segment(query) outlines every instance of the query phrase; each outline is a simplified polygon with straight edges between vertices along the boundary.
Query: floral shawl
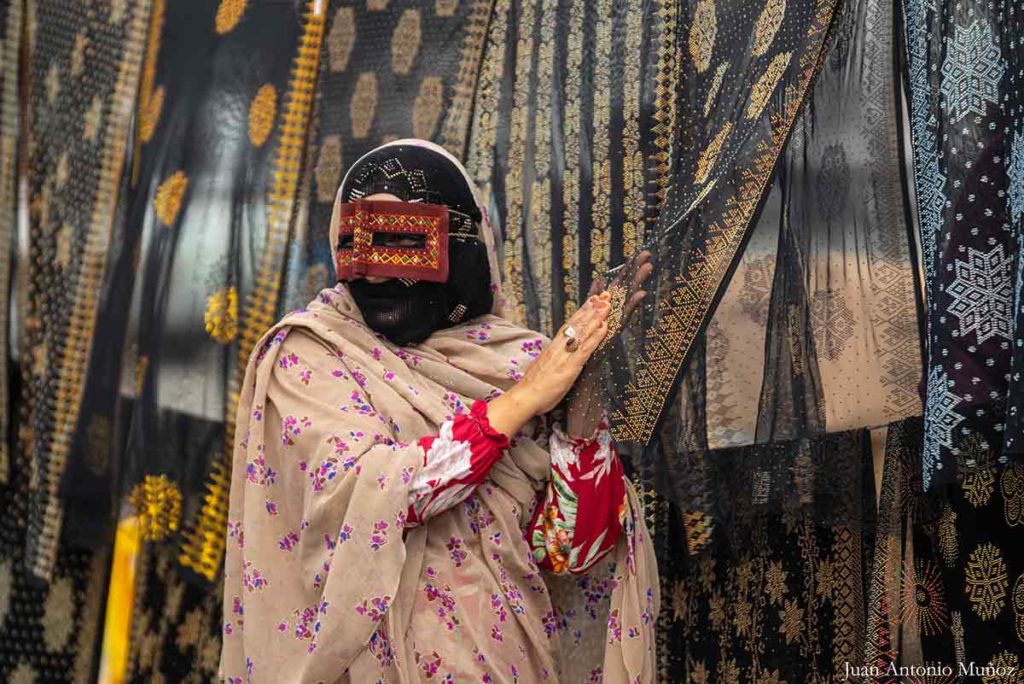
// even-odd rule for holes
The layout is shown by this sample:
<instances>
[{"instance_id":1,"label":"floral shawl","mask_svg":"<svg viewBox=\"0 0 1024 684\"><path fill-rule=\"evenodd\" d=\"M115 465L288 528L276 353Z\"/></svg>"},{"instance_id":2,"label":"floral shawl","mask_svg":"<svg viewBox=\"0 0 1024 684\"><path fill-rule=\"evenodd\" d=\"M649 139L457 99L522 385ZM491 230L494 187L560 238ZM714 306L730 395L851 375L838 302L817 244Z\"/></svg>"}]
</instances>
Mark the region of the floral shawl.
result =
<instances>
[{"instance_id":1,"label":"floral shawl","mask_svg":"<svg viewBox=\"0 0 1024 684\"><path fill-rule=\"evenodd\" d=\"M544 575L535 566L523 533L551 470L542 420L527 426L465 505L431 518L422 526L403 531L411 481L423 465L423 452L416 442L477 400L492 398L510 387L546 340L493 315L434 333L423 345L395 348L366 327L344 284L323 291L309 307L289 315L265 335L250 361L240 398L232 477L225 577L225 615L222 675L230 682L434 682L428 662L430 639L458 645L446 664L461 673L478 673L482 652L473 643L485 641L491 662L526 658L532 672L513 666L472 680L498 682L566 681L647 682L654 681L654 632L659 600L654 553L635 492L629 487L625 526L616 550L581 577ZM482 606L494 598L513 607L506 638L496 642L474 632L431 634L417 598L435 572L431 559L439 550L477 569L454 580L461 605ZM484 549L469 511L487 511L490 536L504 542ZM593 620L574 628L573 620L588 613Z\"/></svg>"}]
</instances>

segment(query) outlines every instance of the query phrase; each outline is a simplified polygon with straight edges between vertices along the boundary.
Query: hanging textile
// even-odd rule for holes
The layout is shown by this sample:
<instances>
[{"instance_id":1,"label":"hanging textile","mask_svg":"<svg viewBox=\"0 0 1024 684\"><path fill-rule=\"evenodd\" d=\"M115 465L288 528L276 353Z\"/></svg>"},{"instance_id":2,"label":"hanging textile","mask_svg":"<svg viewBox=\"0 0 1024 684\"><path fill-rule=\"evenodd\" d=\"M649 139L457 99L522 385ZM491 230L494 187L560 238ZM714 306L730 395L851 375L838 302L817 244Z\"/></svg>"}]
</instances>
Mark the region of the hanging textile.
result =
<instances>
[{"instance_id":1,"label":"hanging textile","mask_svg":"<svg viewBox=\"0 0 1024 684\"><path fill-rule=\"evenodd\" d=\"M10 465L9 434L10 402L8 373L11 281L12 267L12 247L15 243L17 212L17 195L18 143L20 96L18 78L20 73L23 6L25 0L6 0L0 4L0 302L3 306L0 310L0 483L6 482Z\"/></svg>"},{"instance_id":2,"label":"hanging textile","mask_svg":"<svg viewBox=\"0 0 1024 684\"><path fill-rule=\"evenodd\" d=\"M146 34L149 2L137 0L101 5L38 0L28 3L29 95L26 133L28 137L29 240L26 260L19 267L26 290L21 359L23 373L27 379L20 421L25 448L32 454L33 486L30 498L26 561L32 573L48 579L55 563L64 515L60 492L79 411L97 317L100 290L104 280L129 141L129 130Z\"/></svg>"},{"instance_id":3,"label":"hanging textile","mask_svg":"<svg viewBox=\"0 0 1024 684\"><path fill-rule=\"evenodd\" d=\"M181 545L181 564L212 582L220 562L227 491L223 451L234 421L234 389L250 348L275 317L292 221L323 24L318 3L157 2L145 71L139 95L137 177L128 219L142 234L123 393L130 398L127 463L122 489L126 501L141 517L143 539Z\"/></svg>"},{"instance_id":4,"label":"hanging textile","mask_svg":"<svg viewBox=\"0 0 1024 684\"><path fill-rule=\"evenodd\" d=\"M874 680L881 684L899 684L907 679L897 668L926 664L954 666L957 661L953 641L953 619L949 607L949 588L945 584L939 564L950 549L939 535L939 516L924 493L921 479L922 433L923 419L915 418L890 425L886 431L879 490L873 549L866 557L869 567L866 651L862 666L875 668L881 674Z\"/></svg>"},{"instance_id":5,"label":"hanging textile","mask_svg":"<svg viewBox=\"0 0 1024 684\"><path fill-rule=\"evenodd\" d=\"M680 62L681 78L674 132L683 137L675 150L672 183L654 231L644 244L653 254L657 267L645 287L649 291L643 311L628 323L607 356L606 371L611 375L610 412L618 444L638 455L657 429L682 365L703 330L740 251L796 117L801 110L819 69L835 5L831 2L769 2L758 12L750 12L748 4L701 0L679 10L689 31L687 59ZM610 265L599 227L592 231L591 266L602 269ZM515 263L517 254L506 254L507 261Z\"/></svg>"},{"instance_id":6,"label":"hanging textile","mask_svg":"<svg viewBox=\"0 0 1024 684\"><path fill-rule=\"evenodd\" d=\"M1021 417L1024 401L1024 317L1021 310L1024 248L1024 71L1024 3L1012 0L927 3L911 0L904 3L910 112L928 320L928 341L923 483L943 503L939 532L958 663L1024 667L1024 553L1018 540L1024 502L1024 438Z\"/></svg>"},{"instance_id":7,"label":"hanging textile","mask_svg":"<svg viewBox=\"0 0 1024 684\"><path fill-rule=\"evenodd\" d=\"M690 551L698 552L717 533L742 536L746 518L780 508L813 510L819 523L840 523L846 509L834 505L839 492L844 491L853 465L829 453L817 435L885 424L922 413L918 393L921 364L916 268L901 159L900 116L894 72L893 7L877 0L853 0L844 4L835 17L819 76L801 110L745 246L704 335L696 339L673 399L645 451L635 450L633 462L648 483L685 509ZM711 495L721 477L734 482L738 500ZM743 459L722 459L721 450L762 443L764 448L743 451ZM612 384L622 381L613 371Z\"/></svg>"},{"instance_id":8,"label":"hanging textile","mask_svg":"<svg viewBox=\"0 0 1024 684\"><path fill-rule=\"evenodd\" d=\"M56 549L49 582L41 582L26 571L26 538L31 531L28 524L28 495L32 475L29 455L21 449L13 448L7 481L0 485L0 579L0 681L16 684L92 684L95 680L99 639L102 623L110 546L83 550L64 532ZM15 394L21 389L16 380L11 388Z\"/></svg>"},{"instance_id":9,"label":"hanging textile","mask_svg":"<svg viewBox=\"0 0 1024 684\"><path fill-rule=\"evenodd\" d=\"M870 451L866 434L862 431L827 436L815 446L835 457L856 463L841 495L841 505L848 508L840 525L822 524L806 511L777 511L753 520L745 537L736 535L697 557L681 553L658 563L669 608L665 681L758 683L846 681L845 666L863 664L866 632L865 556L871 542L871 528L864 523L873 501ZM715 455L719 461L742 463L761 447L744 447ZM681 540L690 530L678 517L667 534ZM717 496L734 497L738 492L723 480L716 491Z\"/></svg>"},{"instance_id":10,"label":"hanging textile","mask_svg":"<svg viewBox=\"0 0 1024 684\"><path fill-rule=\"evenodd\" d=\"M902 164L892 5L878 0L851 0L837 13L825 61L808 102L797 121L773 185L744 252L707 331L706 364L706 417L709 448L797 439L802 435L884 425L920 414L921 342L915 282L917 263L910 230Z\"/></svg>"},{"instance_id":11,"label":"hanging textile","mask_svg":"<svg viewBox=\"0 0 1024 684\"><path fill-rule=\"evenodd\" d=\"M479 64L494 0L440 0L411 6L379 0L360 2L330 0L317 92L320 98L313 144L308 214L290 261L289 285L290 305L305 306L320 289L335 284L328 232L332 206L345 169L365 153L388 140L412 137L437 141L459 158L464 154Z\"/></svg>"},{"instance_id":12,"label":"hanging textile","mask_svg":"<svg viewBox=\"0 0 1024 684\"><path fill-rule=\"evenodd\" d=\"M974 456L985 451L1006 464L1011 454L1024 454L1020 418L1024 397L1024 379L1010 371L1024 353L1023 331L1014 318L1020 318L1021 273L1019 267L1024 213L1024 87L1020 73L1024 60L1018 32L1024 25L1024 5L1008 0L992 4L942 2L935 6L909 0L905 3L911 119L915 158L915 185L917 193L929 323L924 479L926 487L955 481L963 468L972 469Z\"/></svg>"},{"instance_id":13,"label":"hanging textile","mask_svg":"<svg viewBox=\"0 0 1024 684\"><path fill-rule=\"evenodd\" d=\"M125 681L144 684L157 681L174 682L184 681L217 682L220 658L222 625L220 584L213 588L187 581L179 571L176 548L172 545L149 545L138 558L135 608L133 612L131 641Z\"/></svg>"}]
</instances>

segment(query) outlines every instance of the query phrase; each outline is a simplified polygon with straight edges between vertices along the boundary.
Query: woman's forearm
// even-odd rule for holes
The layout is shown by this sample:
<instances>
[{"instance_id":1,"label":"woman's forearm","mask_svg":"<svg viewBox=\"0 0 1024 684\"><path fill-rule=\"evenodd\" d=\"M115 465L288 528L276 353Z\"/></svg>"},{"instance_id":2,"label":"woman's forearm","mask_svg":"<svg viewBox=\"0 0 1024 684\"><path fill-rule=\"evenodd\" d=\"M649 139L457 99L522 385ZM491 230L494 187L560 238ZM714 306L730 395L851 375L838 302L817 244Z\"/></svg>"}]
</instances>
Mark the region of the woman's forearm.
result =
<instances>
[{"instance_id":1,"label":"woman's forearm","mask_svg":"<svg viewBox=\"0 0 1024 684\"><path fill-rule=\"evenodd\" d=\"M518 384L502 395L488 402L487 418L493 428L511 438L521 429L523 425L537 414L537 404L533 401L527 386Z\"/></svg>"}]
</instances>

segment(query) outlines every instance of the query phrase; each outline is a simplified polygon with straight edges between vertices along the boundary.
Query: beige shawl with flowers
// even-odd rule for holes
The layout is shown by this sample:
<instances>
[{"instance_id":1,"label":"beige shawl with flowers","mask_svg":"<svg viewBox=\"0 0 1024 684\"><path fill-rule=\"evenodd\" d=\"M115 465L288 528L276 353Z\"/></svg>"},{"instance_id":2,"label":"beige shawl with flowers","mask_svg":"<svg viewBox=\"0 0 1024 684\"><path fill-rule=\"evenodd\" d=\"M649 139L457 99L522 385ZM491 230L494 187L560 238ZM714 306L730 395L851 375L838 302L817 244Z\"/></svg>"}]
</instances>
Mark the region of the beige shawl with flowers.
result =
<instances>
[{"instance_id":1,"label":"beige shawl with flowers","mask_svg":"<svg viewBox=\"0 0 1024 684\"><path fill-rule=\"evenodd\" d=\"M422 452L414 443L474 401L491 397L509 388L528 363L537 335L493 315L433 334L424 344L404 350L388 344L366 328L344 284L322 292L307 309L291 314L267 334L251 357L240 399L230 501L222 675L230 682L437 682L445 671L456 681L596 681L602 670L605 683L654 681L654 634L659 598L653 549L632 487L622 539L609 557L580 578L543 575L533 563L523 531L551 469L540 426L530 426L514 444L467 503L403 533L402 525L409 502L409 483L422 466ZM502 640L481 633L488 602L505 615ZM440 587L451 589L450 605Z\"/></svg>"}]
</instances>

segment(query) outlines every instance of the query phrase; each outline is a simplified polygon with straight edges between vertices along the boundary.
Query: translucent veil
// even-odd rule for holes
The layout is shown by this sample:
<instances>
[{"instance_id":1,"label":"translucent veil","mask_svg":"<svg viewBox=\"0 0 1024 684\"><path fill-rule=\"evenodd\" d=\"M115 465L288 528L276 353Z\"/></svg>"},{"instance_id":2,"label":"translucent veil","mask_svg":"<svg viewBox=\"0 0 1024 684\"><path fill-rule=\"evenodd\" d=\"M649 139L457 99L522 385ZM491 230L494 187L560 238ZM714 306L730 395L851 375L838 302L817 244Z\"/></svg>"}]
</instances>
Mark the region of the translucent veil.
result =
<instances>
[{"instance_id":1,"label":"translucent veil","mask_svg":"<svg viewBox=\"0 0 1024 684\"><path fill-rule=\"evenodd\" d=\"M893 59L892 12L870 2L850 3L834 16L831 3L769 3L752 17L727 3L694 3L680 102L682 130L698 138L676 141L676 176L646 247L655 265L644 304L619 332L602 361L606 402L618 443L642 478L659 493L683 508L691 551L708 543L715 528L732 527L751 516L785 508L812 507L820 523L855 514L836 495L858 477L856 458L835 458L847 431L886 424L919 414L920 344L915 261L907 216ZM613 286L618 301L628 300L633 282L628 264ZM834 432L834 439L810 440Z\"/></svg>"}]
</instances>

